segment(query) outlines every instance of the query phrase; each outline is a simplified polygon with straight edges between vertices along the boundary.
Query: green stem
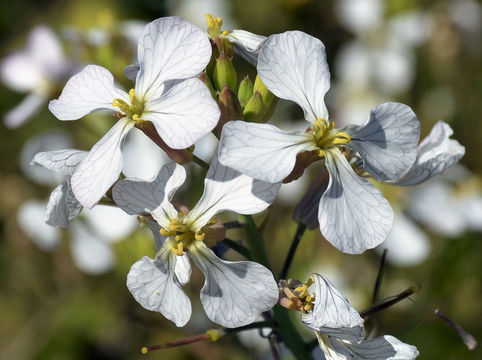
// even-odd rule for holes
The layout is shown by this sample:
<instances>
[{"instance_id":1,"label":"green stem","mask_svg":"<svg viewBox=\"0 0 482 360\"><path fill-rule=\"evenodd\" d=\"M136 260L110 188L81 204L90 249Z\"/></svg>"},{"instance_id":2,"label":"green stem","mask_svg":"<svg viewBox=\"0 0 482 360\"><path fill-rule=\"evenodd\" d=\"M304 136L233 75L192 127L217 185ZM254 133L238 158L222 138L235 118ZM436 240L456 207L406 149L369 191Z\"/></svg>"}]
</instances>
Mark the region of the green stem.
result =
<instances>
[{"instance_id":1,"label":"green stem","mask_svg":"<svg viewBox=\"0 0 482 360\"><path fill-rule=\"evenodd\" d=\"M288 272L294 257L295 253L300 242L301 238L305 231L307 227L305 224L299 223L294 237L290 247L280 274L280 279L286 279Z\"/></svg>"},{"instance_id":2,"label":"green stem","mask_svg":"<svg viewBox=\"0 0 482 360\"><path fill-rule=\"evenodd\" d=\"M207 170L209 168L209 164L200 158L193 154L192 153L193 158L193 162L194 162L202 167Z\"/></svg>"},{"instance_id":3,"label":"green stem","mask_svg":"<svg viewBox=\"0 0 482 360\"><path fill-rule=\"evenodd\" d=\"M246 247L239 243L228 238L223 239L223 243L233 250L237 252L243 256L248 260L252 260L252 259L250 251Z\"/></svg>"},{"instance_id":4,"label":"green stem","mask_svg":"<svg viewBox=\"0 0 482 360\"><path fill-rule=\"evenodd\" d=\"M305 344L302 338L292 323L287 310L277 304L273 309L274 318L278 326L276 329L287 346L291 351L295 358L301 360L312 360L313 358L310 351L305 348ZM272 271L265 250L263 237L256 226L256 225L251 215L240 215L246 225L244 228L253 260L265 266Z\"/></svg>"}]
</instances>

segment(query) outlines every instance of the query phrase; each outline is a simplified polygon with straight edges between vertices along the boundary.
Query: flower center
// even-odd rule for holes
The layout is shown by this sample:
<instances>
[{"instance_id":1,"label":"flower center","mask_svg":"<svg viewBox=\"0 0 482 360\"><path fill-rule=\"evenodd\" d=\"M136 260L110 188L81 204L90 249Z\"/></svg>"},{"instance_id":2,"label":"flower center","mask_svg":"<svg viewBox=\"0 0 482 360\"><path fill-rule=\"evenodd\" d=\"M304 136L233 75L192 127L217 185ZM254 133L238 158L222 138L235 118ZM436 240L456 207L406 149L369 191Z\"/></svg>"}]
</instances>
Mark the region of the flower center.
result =
<instances>
[{"instance_id":1,"label":"flower center","mask_svg":"<svg viewBox=\"0 0 482 360\"><path fill-rule=\"evenodd\" d=\"M171 237L175 242L171 249L176 255L181 256L189 249L193 242L197 241L201 241L205 239L205 233L200 231L195 232L191 229L189 225L185 224L183 215L179 218L170 219L172 220L168 228L161 228L160 231L161 235Z\"/></svg>"},{"instance_id":2,"label":"flower center","mask_svg":"<svg viewBox=\"0 0 482 360\"><path fill-rule=\"evenodd\" d=\"M328 123L325 119L318 118L315 123L309 131L310 131L314 139L316 144L319 149L319 156L324 158L325 151L333 148L345 145L351 141L351 137L347 133L334 129L335 123L333 122Z\"/></svg>"},{"instance_id":3,"label":"flower center","mask_svg":"<svg viewBox=\"0 0 482 360\"><path fill-rule=\"evenodd\" d=\"M308 291L308 287L312 285L314 281L310 278L304 283L298 282L300 281L295 281L296 285L289 284L289 281L286 285L288 286L282 286L283 296L282 300L279 301L281 305L287 308L296 310L300 311L304 314L312 310L314 306L315 295L311 295Z\"/></svg>"},{"instance_id":4,"label":"flower center","mask_svg":"<svg viewBox=\"0 0 482 360\"><path fill-rule=\"evenodd\" d=\"M130 104L119 98L113 99L113 106L118 107L123 116L127 117L135 121L139 120L144 110L144 102L141 102L135 95L135 90L131 89L129 92Z\"/></svg>"}]
</instances>

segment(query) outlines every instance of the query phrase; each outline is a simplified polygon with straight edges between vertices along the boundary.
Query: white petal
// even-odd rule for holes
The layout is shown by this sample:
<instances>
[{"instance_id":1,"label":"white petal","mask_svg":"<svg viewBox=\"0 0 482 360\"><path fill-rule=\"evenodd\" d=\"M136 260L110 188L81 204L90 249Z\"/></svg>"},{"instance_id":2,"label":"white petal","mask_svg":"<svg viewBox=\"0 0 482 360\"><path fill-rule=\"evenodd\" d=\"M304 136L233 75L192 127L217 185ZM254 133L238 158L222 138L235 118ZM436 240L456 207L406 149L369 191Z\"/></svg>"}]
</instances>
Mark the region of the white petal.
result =
<instances>
[{"instance_id":1,"label":"white petal","mask_svg":"<svg viewBox=\"0 0 482 360\"><path fill-rule=\"evenodd\" d=\"M33 200L28 200L19 207L17 215L17 220L22 230L37 246L43 250L50 251L54 249L59 243L61 236L60 230L45 223L45 211L46 203Z\"/></svg>"},{"instance_id":2,"label":"white petal","mask_svg":"<svg viewBox=\"0 0 482 360\"><path fill-rule=\"evenodd\" d=\"M79 269L84 272L91 275L100 275L110 270L113 266L115 261L111 246L102 240L99 236L95 235L84 226L77 222L72 224L72 234L71 249L74 262Z\"/></svg>"},{"instance_id":3,"label":"white petal","mask_svg":"<svg viewBox=\"0 0 482 360\"><path fill-rule=\"evenodd\" d=\"M308 134L297 131L290 132L281 130L274 126L269 124L263 124L249 123L242 121L230 121L224 125L222 133L218 152L219 160L223 165L228 166L242 173L257 179L274 183L282 181L285 177L289 175L295 166L297 153L316 149L312 137Z\"/></svg>"},{"instance_id":4,"label":"white petal","mask_svg":"<svg viewBox=\"0 0 482 360\"><path fill-rule=\"evenodd\" d=\"M303 108L306 120L313 124L317 118L328 119L328 113L324 101L324 97L330 86L330 75L326 58L325 47L321 41L309 35L299 31L289 31L284 33L270 36L260 50L258 57L258 72L261 79L268 89L278 97L295 102Z\"/></svg>"},{"instance_id":5,"label":"white petal","mask_svg":"<svg viewBox=\"0 0 482 360\"><path fill-rule=\"evenodd\" d=\"M347 348L352 352L353 359L362 360L411 360L418 357L419 353L416 347L411 345L406 344L394 337L389 335L385 335L371 340L365 340L358 344L347 344Z\"/></svg>"},{"instance_id":6,"label":"white petal","mask_svg":"<svg viewBox=\"0 0 482 360\"><path fill-rule=\"evenodd\" d=\"M138 44L138 58L140 69L137 76L135 92L137 96L153 99L159 96L162 91L163 83L168 80L193 78L202 71L209 62L211 55L211 45L207 36L203 31L189 22L179 17L165 17L153 21L145 27Z\"/></svg>"},{"instance_id":7,"label":"white petal","mask_svg":"<svg viewBox=\"0 0 482 360\"><path fill-rule=\"evenodd\" d=\"M232 262L219 259L214 253L203 244L199 242L189 255L205 275L205 283L201 291L201 301L208 317L216 323L229 328L233 328L249 324L256 320L257 316L263 312L271 309L278 302L278 288L271 272L263 266L257 263L249 261Z\"/></svg>"},{"instance_id":8,"label":"white petal","mask_svg":"<svg viewBox=\"0 0 482 360\"><path fill-rule=\"evenodd\" d=\"M176 260L175 271L176 276L179 282L182 286L186 285L190 280L192 270L189 258L187 254L183 254L182 256L177 256Z\"/></svg>"},{"instance_id":9,"label":"white petal","mask_svg":"<svg viewBox=\"0 0 482 360\"><path fill-rule=\"evenodd\" d=\"M247 61L254 66L258 65L257 64L257 60L259 51L267 37L251 33L247 31L243 30L233 30L224 36L224 37L234 44L234 48L237 53Z\"/></svg>"},{"instance_id":10,"label":"white petal","mask_svg":"<svg viewBox=\"0 0 482 360\"><path fill-rule=\"evenodd\" d=\"M198 79L188 79L174 86L159 98L147 103L141 119L152 121L163 141L170 147L176 149L184 149L194 144L194 142L210 132L216 125L219 119L220 111L210 92L203 82Z\"/></svg>"},{"instance_id":11,"label":"white petal","mask_svg":"<svg viewBox=\"0 0 482 360\"><path fill-rule=\"evenodd\" d=\"M129 130L134 126L135 123L125 118L118 121L109 131L104 137L95 144L85 159L81 161L71 178L72 188L77 199L86 207L90 209L105 193L118 178L121 171L123 162L122 155L122 143Z\"/></svg>"},{"instance_id":12,"label":"white petal","mask_svg":"<svg viewBox=\"0 0 482 360\"><path fill-rule=\"evenodd\" d=\"M334 338L332 338L325 334L320 332L315 332L321 350L322 350L325 360L345 360L349 359L352 360L352 358L346 357L350 355L344 347L341 342Z\"/></svg>"},{"instance_id":13,"label":"white petal","mask_svg":"<svg viewBox=\"0 0 482 360\"><path fill-rule=\"evenodd\" d=\"M140 68L139 64L133 64L126 66L124 69L124 73L128 79L135 82L137 75L140 69Z\"/></svg>"},{"instance_id":14,"label":"white petal","mask_svg":"<svg viewBox=\"0 0 482 360\"><path fill-rule=\"evenodd\" d=\"M85 211L83 214L88 224L96 234L100 236L109 243L112 243L120 240L131 234L138 226L138 222L136 218L128 215L120 209L114 206L98 205L93 208L93 209Z\"/></svg>"},{"instance_id":15,"label":"white petal","mask_svg":"<svg viewBox=\"0 0 482 360\"><path fill-rule=\"evenodd\" d=\"M24 51L20 51L11 54L4 58L0 66L1 74L1 79L4 84L13 90L21 92L33 91L44 85L45 80L41 68L29 54Z\"/></svg>"},{"instance_id":16,"label":"white petal","mask_svg":"<svg viewBox=\"0 0 482 360\"><path fill-rule=\"evenodd\" d=\"M15 107L9 111L4 115L4 124L9 128L16 128L24 124L31 117L35 114L46 101L46 96L34 93L28 95Z\"/></svg>"},{"instance_id":17,"label":"white petal","mask_svg":"<svg viewBox=\"0 0 482 360\"><path fill-rule=\"evenodd\" d=\"M179 327L183 326L189 321L191 314L191 304L189 299L182 289L180 284L175 275L175 271L176 255L166 246L158 253L155 260L144 257L137 261L131 268L127 277L127 287L137 301L147 310L160 312L164 316L175 323Z\"/></svg>"},{"instance_id":18,"label":"white petal","mask_svg":"<svg viewBox=\"0 0 482 360\"><path fill-rule=\"evenodd\" d=\"M118 182L113 189L113 198L117 205L123 210L129 214L153 213L153 215L162 226L168 226L170 223L170 218L175 217L177 213L170 203L170 200L178 188L184 183L186 176L185 168L173 162L163 165L156 177L149 182L135 179L125 179Z\"/></svg>"},{"instance_id":19,"label":"white petal","mask_svg":"<svg viewBox=\"0 0 482 360\"><path fill-rule=\"evenodd\" d=\"M71 221L79 214L82 209L82 205L76 199L72 191L69 179L56 187L51 194L47 205L46 216L46 224L53 226L59 226L67 229Z\"/></svg>"},{"instance_id":20,"label":"white petal","mask_svg":"<svg viewBox=\"0 0 482 360\"><path fill-rule=\"evenodd\" d=\"M114 80L112 74L106 69L100 66L94 65L88 65L83 70L72 77L66 84L60 96L57 100L50 101L49 105L49 109L59 120L75 120L80 118L87 114L104 109L115 110L118 109L113 106L113 99L120 98L129 103L129 97L124 91L114 88Z\"/></svg>"},{"instance_id":21,"label":"white petal","mask_svg":"<svg viewBox=\"0 0 482 360\"><path fill-rule=\"evenodd\" d=\"M393 180L397 180L407 173L415 160L417 151L416 148L419 138L420 132L420 124L415 114L408 106L397 103L382 103L371 110L370 117L365 125L361 126L349 126L345 130L353 139L346 145L359 152L363 159L365 169L377 179L381 181Z\"/></svg>"},{"instance_id":22,"label":"white petal","mask_svg":"<svg viewBox=\"0 0 482 360\"><path fill-rule=\"evenodd\" d=\"M87 151L78 150L74 149L67 149L63 150L59 150L44 152L40 152L36 154L32 160L31 165L38 165L42 166L47 169L52 170L63 175L68 176L73 174L78 164L88 155Z\"/></svg>"},{"instance_id":23,"label":"white petal","mask_svg":"<svg viewBox=\"0 0 482 360\"><path fill-rule=\"evenodd\" d=\"M280 187L280 183L268 183L249 177L219 163L216 156L212 161L204 182L204 191L203 195L197 204L189 213L187 221L191 222L194 229L198 230L208 222L213 216L222 211L227 210L233 211L240 214L255 214L260 212L267 208L272 202L276 196Z\"/></svg>"},{"instance_id":24,"label":"white petal","mask_svg":"<svg viewBox=\"0 0 482 360\"><path fill-rule=\"evenodd\" d=\"M364 334L363 325L363 320L355 309L350 304L347 298L337 290L333 284L327 279L321 275L315 273L310 276L314 281L314 293L315 298L313 310L305 314L302 314L302 322L313 330L322 332L328 335L343 339L349 341L357 342L363 339Z\"/></svg>"},{"instance_id":25,"label":"white petal","mask_svg":"<svg viewBox=\"0 0 482 360\"><path fill-rule=\"evenodd\" d=\"M440 121L432 128L430 133L419 145L417 151L417 157L412 167L402 180L396 181L396 185L405 186L417 185L430 179L444 172L456 164L465 154L465 148L455 140L449 139L453 131L447 123Z\"/></svg>"},{"instance_id":26,"label":"white petal","mask_svg":"<svg viewBox=\"0 0 482 360\"><path fill-rule=\"evenodd\" d=\"M326 239L340 251L352 254L358 254L376 246L385 240L391 228L393 219L393 212L388 202L383 196L370 182L357 176L345 158L338 149L326 151L326 166L330 174L330 179L328 187L321 199L318 214L321 232Z\"/></svg>"}]
</instances>

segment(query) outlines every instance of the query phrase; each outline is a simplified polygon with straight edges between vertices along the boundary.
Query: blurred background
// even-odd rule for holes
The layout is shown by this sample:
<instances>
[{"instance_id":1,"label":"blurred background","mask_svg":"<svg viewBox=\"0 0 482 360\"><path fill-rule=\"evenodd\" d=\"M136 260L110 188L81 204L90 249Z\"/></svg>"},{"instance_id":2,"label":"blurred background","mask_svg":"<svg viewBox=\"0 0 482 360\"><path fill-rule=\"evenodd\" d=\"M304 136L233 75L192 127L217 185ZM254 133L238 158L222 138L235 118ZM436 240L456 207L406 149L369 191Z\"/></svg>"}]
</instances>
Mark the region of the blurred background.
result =
<instances>
[{"instance_id":1,"label":"blurred background","mask_svg":"<svg viewBox=\"0 0 482 360\"><path fill-rule=\"evenodd\" d=\"M406 300L377 315L370 326L379 334L390 334L418 348L422 359L481 359L480 348L469 351L453 330L431 312L437 307L479 339L482 333L481 233L482 229L482 130L481 3L473 0L337 0L230 0L44 1L20 0L0 2L1 111L0 145L0 359L228 359L271 358L268 343L256 330L225 337L215 343L201 343L140 355L141 347L162 343L216 328L204 315L198 295L204 281L201 273L194 268L191 283L184 288L193 302L193 317L186 327L178 328L159 314L149 312L137 304L124 285L129 267L143 255L154 257L155 248L151 233L122 211L102 205L75 218L68 231L44 224L45 206L51 191L62 181L55 174L29 164L36 152L74 147L88 151L116 120L111 116L95 114L75 122L59 122L47 109L48 100L58 97L67 79L87 64L98 64L110 69L118 83L128 90L133 85L123 74L123 68L136 60L136 40L146 23L161 16L180 15L205 29L205 13L223 17L225 29L242 29L265 36L298 28L324 41L333 83L326 99L332 119L339 125L365 122L372 107L384 101L399 101L413 108L422 124L422 137L426 136L438 120L445 120L454 130L454 138L467 148L460 165L428 183L410 188L379 186L395 209L395 224L389 239L378 248L357 256L344 255L323 240L318 230L306 232L294 260L290 276L304 281L314 271L327 275L359 311L369 306L382 248L389 248L381 297L391 296L418 282L423 290L412 297L420 304ZM294 208L317 170L284 187L275 203L265 232L268 255L275 271L279 271L297 225L290 219ZM124 175L149 179L167 159L149 140L135 130L126 141ZM202 192L202 171L195 164L188 168L190 176L178 199L192 208ZM301 109L281 100L272 122L294 128L305 127ZM196 154L207 161L217 145L213 135L196 144ZM241 59L234 58L239 80L247 73L254 80L255 70ZM302 326L294 312L293 319L307 341L315 336ZM228 237L241 241L242 232L230 231ZM240 258L229 251L227 258Z\"/></svg>"}]
</instances>

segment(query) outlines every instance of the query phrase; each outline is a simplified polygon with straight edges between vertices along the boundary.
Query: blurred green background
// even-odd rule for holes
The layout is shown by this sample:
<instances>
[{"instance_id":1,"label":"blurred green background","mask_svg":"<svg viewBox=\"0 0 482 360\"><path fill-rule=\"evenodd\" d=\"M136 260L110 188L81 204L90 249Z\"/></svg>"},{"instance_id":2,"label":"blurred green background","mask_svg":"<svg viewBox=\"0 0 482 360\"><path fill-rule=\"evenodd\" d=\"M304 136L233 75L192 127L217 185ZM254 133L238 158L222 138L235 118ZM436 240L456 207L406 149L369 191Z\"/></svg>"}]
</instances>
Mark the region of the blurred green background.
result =
<instances>
[{"instance_id":1,"label":"blurred green background","mask_svg":"<svg viewBox=\"0 0 482 360\"><path fill-rule=\"evenodd\" d=\"M79 65L93 63L105 66L126 89L131 85L121 71L135 59L135 50L124 26L128 20L150 21L162 16L180 15L204 28L204 13L224 17L225 29L238 28L264 35L295 29L302 30L322 40L326 46L332 78L332 87L327 100L332 118L339 123L366 120L370 108L383 101L399 101L412 107L422 123L423 137L440 118L449 123L454 130L454 136L466 149L463 174L447 179L453 197L440 208L426 204L428 212L448 214L447 220L460 216L473 216L452 232L439 231L408 211L416 198L412 189L381 187L396 210L407 215L427 240L429 249L420 261L403 265L394 260L388 263L381 291L382 298L393 295L416 283L422 284L422 291L412 298L432 309L439 308L480 340L482 313L481 294L482 255L480 206L468 207L464 200L481 198L482 132L481 4L472 0L436 1L389 0L385 1L248 0L202 1L119 0L49 1L18 0L0 3L0 54L2 58L24 47L29 31L37 25L46 24L57 33L67 55ZM130 266L143 255L154 256L155 251L151 236L147 231L130 231L112 245L114 260L110 269L99 275L84 274L75 264L71 250L71 233L62 230L58 232L59 243L49 251L41 250L32 239L41 229L36 230L38 221L25 214L20 222L19 208L28 200L46 200L53 188L26 176L21 165L20 155L27 141L41 134L63 131L77 148L88 149L103 135L114 119L99 114L74 123L59 122L48 110L46 102L27 123L14 130L0 124L0 320L0 359L136 359L142 357L156 359L234 359L270 358L267 341L259 337L256 331L238 336L227 336L215 343L201 343L140 355L140 348L203 332L217 326L208 321L202 310L198 295L204 276L194 268L191 283L185 287L193 303L193 317L186 327L180 329L159 314L149 312L138 305L127 290L125 280ZM379 261L379 252L372 250L357 256L343 255L322 239L318 229L305 234L294 261L290 276L302 280L315 271L325 274L342 289L358 311L369 305ZM375 316L377 334L390 334L420 349L420 359L481 359L482 353L479 348L469 352L454 330L424 307L407 300ZM275 271L279 271L296 227L290 216L303 191L292 187L274 205L266 231L267 251ZM202 173L192 166L190 184L185 184L180 199L192 207L202 191ZM24 98L25 94L1 85L0 114L4 115ZM297 107L281 102L275 117L293 125L302 121L302 113ZM243 60L234 60L240 75L256 73ZM57 98L66 80L62 78L49 92L50 98ZM307 340L315 337L296 320L298 314L292 314ZM240 231L227 234L233 239L243 239ZM30 231L23 229L30 219L33 226ZM399 248L412 246L408 238Z\"/></svg>"}]
</instances>

